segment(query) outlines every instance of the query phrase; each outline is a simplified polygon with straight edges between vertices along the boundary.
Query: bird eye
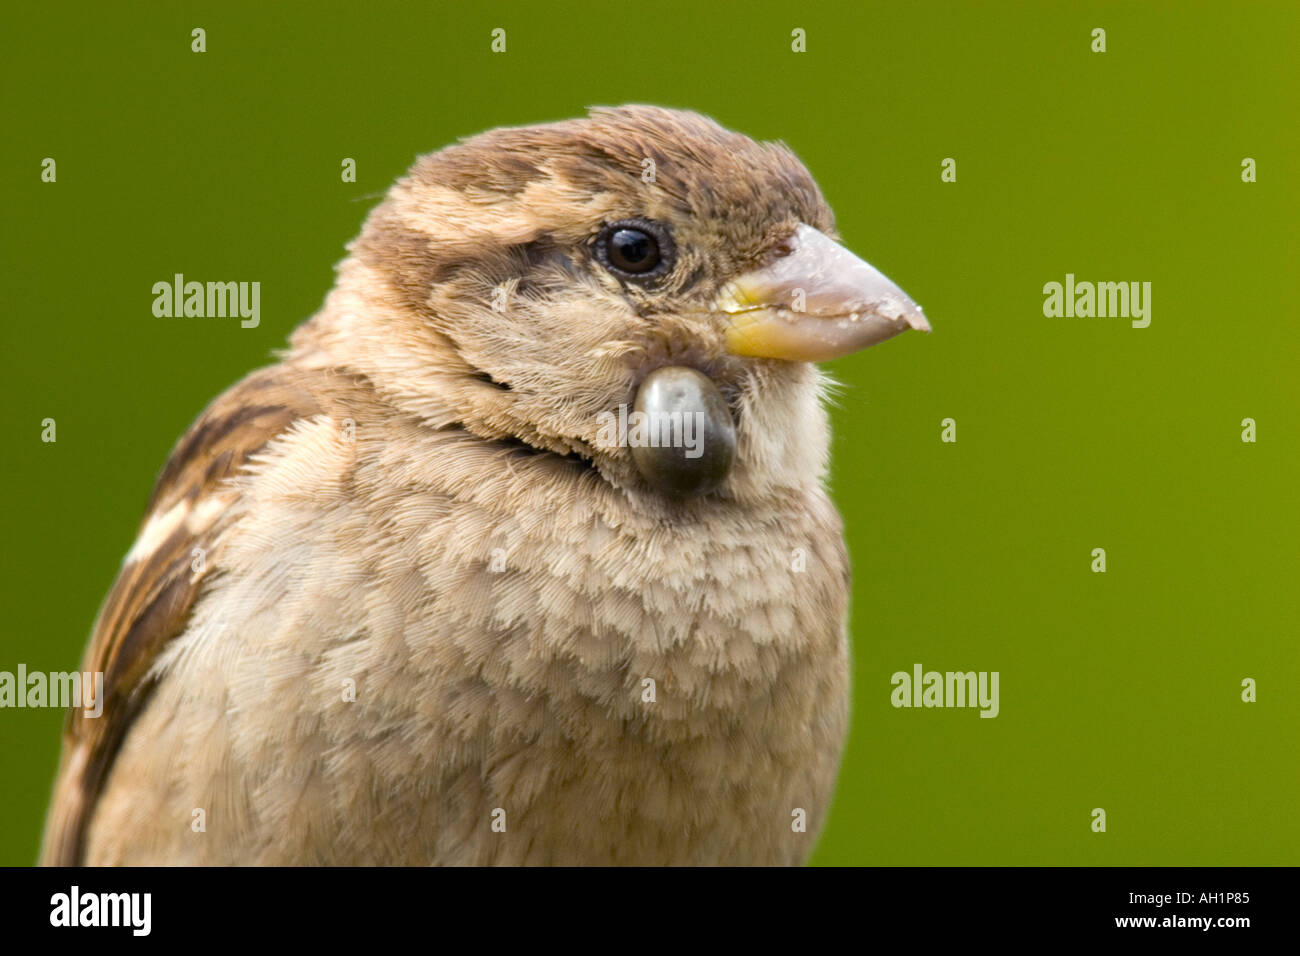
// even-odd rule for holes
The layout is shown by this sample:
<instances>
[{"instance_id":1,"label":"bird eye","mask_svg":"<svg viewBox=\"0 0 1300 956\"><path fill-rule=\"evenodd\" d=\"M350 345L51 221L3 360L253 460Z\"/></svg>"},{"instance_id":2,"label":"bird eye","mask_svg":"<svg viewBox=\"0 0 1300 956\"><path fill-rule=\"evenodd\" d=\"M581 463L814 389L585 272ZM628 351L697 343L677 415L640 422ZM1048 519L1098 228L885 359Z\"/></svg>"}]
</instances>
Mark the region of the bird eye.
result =
<instances>
[{"instance_id":1,"label":"bird eye","mask_svg":"<svg viewBox=\"0 0 1300 956\"><path fill-rule=\"evenodd\" d=\"M658 264L659 260L658 244L653 237L637 229L626 228L618 230L611 235L608 241L608 251L611 263L625 271L633 273L642 273L648 271Z\"/></svg>"},{"instance_id":2,"label":"bird eye","mask_svg":"<svg viewBox=\"0 0 1300 956\"><path fill-rule=\"evenodd\" d=\"M606 267L617 274L640 278L659 274L669 269L673 249L671 239L663 228L656 223L643 220L629 220L608 224L598 238L597 245L598 256Z\"/></svg>"}]
</instances>

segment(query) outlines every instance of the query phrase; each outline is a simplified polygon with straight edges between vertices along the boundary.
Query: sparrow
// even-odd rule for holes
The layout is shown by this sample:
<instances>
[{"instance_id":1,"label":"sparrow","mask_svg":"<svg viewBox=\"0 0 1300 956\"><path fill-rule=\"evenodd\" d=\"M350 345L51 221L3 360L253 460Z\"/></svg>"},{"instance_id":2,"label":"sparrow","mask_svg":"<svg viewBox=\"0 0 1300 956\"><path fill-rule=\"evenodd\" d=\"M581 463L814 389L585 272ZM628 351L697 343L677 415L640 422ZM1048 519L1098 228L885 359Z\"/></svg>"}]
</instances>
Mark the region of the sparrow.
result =
<instances>
[{"instance_id":1,"label":"sparrow","mask_svg":"<svg viewBox=\"0 0 1300 956\"><path fill-rule=\"evenodd\" d=\"M808 171L784 144L759 143L692 112L627 105L552 124L495 129L420 158L368 217L319 312L295 330L278 363L253 373L212 402L174 449L155 486L137 536L96 620L82 670L104 673L103 716L69 711L41 859L55 865L802 864L811 852L831 799L847 731L849 571L840 518L828 495L827 378L816 364L929 324L899 287L839 243L831 211ZM700 454L609 425L637 413L699 424Z\"/></svg>"}]
</instances>

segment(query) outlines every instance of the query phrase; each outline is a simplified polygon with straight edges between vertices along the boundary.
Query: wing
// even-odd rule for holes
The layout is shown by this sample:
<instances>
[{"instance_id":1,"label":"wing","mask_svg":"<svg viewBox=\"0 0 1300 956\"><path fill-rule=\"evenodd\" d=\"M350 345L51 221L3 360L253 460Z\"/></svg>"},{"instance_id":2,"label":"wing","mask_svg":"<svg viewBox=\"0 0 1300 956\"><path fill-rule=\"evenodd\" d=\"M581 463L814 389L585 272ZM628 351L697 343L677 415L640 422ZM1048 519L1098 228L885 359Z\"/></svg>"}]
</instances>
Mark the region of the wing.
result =
<instances>
[{"instance_id":1,"label":"wing","mask_svg":"<svg viewBox=\"0 0 1300 956\"><path fill-rule=\"evenodd\" d=\"M174 449L155 486L138 537L100 611L81 670L104 673L104 702L100 717L86 717L81 707L71 708L65 720L62 757L46 826L41 862L46 865L80 865L87 826L111 764L126 733L154 686L149 672L160 650L184 630L204 577L192 571L195 547L209 552L238 494L229 482L258 451L297 420L319 414L321 409L301 376L283 365L255 372L210 405Z\"/></svg>"}]
</instances>

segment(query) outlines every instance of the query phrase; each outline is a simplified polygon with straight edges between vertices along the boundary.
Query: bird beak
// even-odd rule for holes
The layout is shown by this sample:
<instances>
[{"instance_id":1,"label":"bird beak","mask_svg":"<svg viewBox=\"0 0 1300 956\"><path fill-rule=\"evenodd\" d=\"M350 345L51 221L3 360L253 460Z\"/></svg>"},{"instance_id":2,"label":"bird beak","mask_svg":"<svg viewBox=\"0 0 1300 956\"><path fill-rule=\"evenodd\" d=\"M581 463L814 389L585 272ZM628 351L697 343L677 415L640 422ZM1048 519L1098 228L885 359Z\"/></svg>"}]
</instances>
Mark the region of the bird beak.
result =
<instances>
[{"instance_id":1,"label":"bird beak","mask_svg":"<svg viewBox=\"0 0 1300 956\"><path fill-rule=\"evenodd\" d=\"M927 332L931 329L920 307L882 273L815 228L800 223L790 242L791 252L766 266L743 275L726 286L715 308L729 318L726 336L728 350L736 355L799 361L822 361L846 355L882 341L910 328Z\"/></svg>"}]
</instances>

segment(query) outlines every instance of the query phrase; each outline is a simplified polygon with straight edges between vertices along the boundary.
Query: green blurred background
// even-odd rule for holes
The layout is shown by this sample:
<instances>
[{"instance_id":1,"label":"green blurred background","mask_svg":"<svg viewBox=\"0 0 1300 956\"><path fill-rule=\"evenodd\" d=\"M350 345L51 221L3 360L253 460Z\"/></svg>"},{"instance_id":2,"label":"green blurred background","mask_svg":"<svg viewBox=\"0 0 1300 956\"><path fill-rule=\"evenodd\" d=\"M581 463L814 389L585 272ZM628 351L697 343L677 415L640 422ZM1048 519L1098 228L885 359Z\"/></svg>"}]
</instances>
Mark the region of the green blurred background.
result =
<instances>
[{"instance_id":1,"label":"green blurred background","mask_svg":"<svg viewBox=\"0 0 1300 956\"><path fill-rule=\"evenodd\" d=\"M935 327L836 363L834 486L853 554L854 725L833 812L813 861L826 864L1292 864L1300 862L1297 611L1297 308L1300 7L1293 3L883 4L649 4L159 3L105 6L28 3L6 11L0 62L4 74L3 385L3 616L0 671L74 669L97 607L130 543L151 484L171 445L211 397L258 365L319 305L367 210L417 155L489 127L570 118L590 105L644 102L697 109L752 137L786 140L809 166L836 211L844 240L920 300ZM59 711L0 710L0 864L34 861L59 743ZM151 285L174 275L262 282L261 327L241 330L237 320L153 318ZM892 709L890 675L919 662L928 669L1000 671L1001 712ZM1145 330L1120 319L1044 318L1042 286L1070 272L1080 280L1151 281L1153 317ZM507 53L489 52L492 28L507 29ZM1242 678L1258 680L1258 703L1241 702ZM340 182L342 158L357 159L358 182ZM42 158L57 159L57 183L40 182ZM191 53L191 28L207 30L207 53ZM1242 158L1258 161L1258 183L1241 182ZM1242 418L1258 421L1258 443L1241 442ZM1089 571L1094 547L1107 549L1107 573ZM41 443L43 418L57 419L57 444ZM1091 808L1107 810L1107 833L1091 832ZM940 442L940 421L956 419L957 443ZM957 182L940 182L943 158L957 159ZM807 53L791 52L792 29L806 30ZM1107 52L1090 52L1095 27L1107 30Z\"/></svg>"}]
</instances>

